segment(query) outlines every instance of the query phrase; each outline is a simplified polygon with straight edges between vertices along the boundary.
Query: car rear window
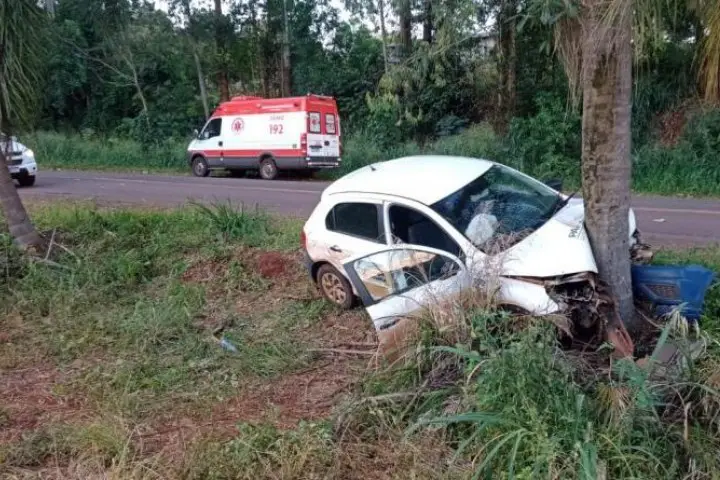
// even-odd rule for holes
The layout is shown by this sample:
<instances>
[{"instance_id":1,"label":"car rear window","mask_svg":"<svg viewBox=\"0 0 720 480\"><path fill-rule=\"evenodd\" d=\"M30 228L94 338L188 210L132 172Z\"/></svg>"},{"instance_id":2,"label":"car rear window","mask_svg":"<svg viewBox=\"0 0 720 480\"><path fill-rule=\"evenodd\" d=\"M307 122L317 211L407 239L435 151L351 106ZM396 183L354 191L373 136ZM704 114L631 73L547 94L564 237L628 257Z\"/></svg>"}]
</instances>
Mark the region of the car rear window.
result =
<instances>
[{"instance_id":1,"label":"car rear window","mask_svg":"<svg viewBox=\"0 0 720 480\"><path fill-rule=\"evenodd\" d=\"M321 133L321 118L320 113L316 112L309 112L309 129L310 133Z\"/></svg>"},{"instance_id":2,"label":"car rear window","mask_svg":"<svg viewBox=\"0 0 720 480\"><path fill-rule=\"evenodd\" d=\"M327 134L336 134L336 122L335 118L336 118L334 114L326 114L325 116L326 126L326 130Z\"/></svg>"},{"instance_id":3,"label":"car rear window","mask_svg":"<svg viewBox=\"0 0 720 480\"><path fill-rule=\"evenodd\" d=\"M378 211L378 205L369 203L340 203L331 210L326 218L326 228L331 231L358 237L376 242L381 242Z\"/></svg>"}]
</instances>

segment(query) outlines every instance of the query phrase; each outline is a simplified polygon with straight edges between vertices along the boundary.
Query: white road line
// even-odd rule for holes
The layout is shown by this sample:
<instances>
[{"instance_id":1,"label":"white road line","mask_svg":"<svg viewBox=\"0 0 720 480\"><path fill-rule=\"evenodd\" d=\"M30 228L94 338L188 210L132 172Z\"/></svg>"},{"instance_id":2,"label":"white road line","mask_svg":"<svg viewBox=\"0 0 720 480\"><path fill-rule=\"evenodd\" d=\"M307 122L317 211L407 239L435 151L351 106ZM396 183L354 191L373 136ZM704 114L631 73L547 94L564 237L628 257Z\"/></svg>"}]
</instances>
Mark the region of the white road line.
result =
<instances>
[{"instance_id":1,"label":"white road line","mask_svg":"<svg viewBox=\"0 0 720 480\"><path fill-rule=\"evenodd\" d=\"M168 182L160 180L125 179L121 178L101 177L80 178L76 177L66 177L76 181L110 181L122 184L129 183L147 184L158 183L170 186L192 186L196 187L204 184L181 182ZM209 187L229 188L237 190L239 187L243 190L264 191L272 192L293 193L322 194L321 190L307 190L295 189L273 188L249 186L245 184L228 185L208 184Z\"/></svg>"},{"instance_id":2,"label":"white road line","mask_svg":"<svg viewBox=\"0 0 720 480\"><path fill-rule=\"evenodd\" d=\"M647 212L666 213L690 214L711 215L720 216L720 207L718 210L688 209L657 208L649 207L632 207L634 211L638 212L639 211Z\"/></svg>"}]
</instances>

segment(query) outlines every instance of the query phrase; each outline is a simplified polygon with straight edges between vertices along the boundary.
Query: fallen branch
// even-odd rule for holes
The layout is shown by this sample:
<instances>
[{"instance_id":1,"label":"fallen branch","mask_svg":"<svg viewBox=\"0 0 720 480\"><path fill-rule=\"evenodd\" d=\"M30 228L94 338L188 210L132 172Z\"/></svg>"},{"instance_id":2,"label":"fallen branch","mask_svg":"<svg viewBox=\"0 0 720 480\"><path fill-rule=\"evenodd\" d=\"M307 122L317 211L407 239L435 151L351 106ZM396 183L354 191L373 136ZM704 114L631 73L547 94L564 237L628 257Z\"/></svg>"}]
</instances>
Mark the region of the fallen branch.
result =
<instances>
[{"instance_id":1,"label":"fallen branch","mask_svg":"<svg viewBox=\"0 0 720 480\"><path fill-rule=\"evenodd\" d=\"M316 349L310 349L309 352L330 353L342 354L349 355L355 355L372 356L376 355L376 351L359 350L355 350L335 348L318 348Z\"/></svg>"},{"instance_id":2,"label":"fallen branch","mask_svg":"<svg viewBox=\"0 0 720 480\"><path fill-rule=\"evenodd\" d=\"M53 229L49 244L47 248L46 253L44 260L48 260L54 244L55 243L54 241L57 229Z\"/></svg>"},{"instance_id":3,"label":"fallen branch","mask_svg":"<svg viewBox=\"0 0 720 480\"><path fill-rule=\"evenodd\" d=\"M46 265L53 267L67 270L71 270L71 268L67 266L58 263L51 260L41 258L33 257L27 257L33 262L38 263Z\"/></svg>"}]
</instances>

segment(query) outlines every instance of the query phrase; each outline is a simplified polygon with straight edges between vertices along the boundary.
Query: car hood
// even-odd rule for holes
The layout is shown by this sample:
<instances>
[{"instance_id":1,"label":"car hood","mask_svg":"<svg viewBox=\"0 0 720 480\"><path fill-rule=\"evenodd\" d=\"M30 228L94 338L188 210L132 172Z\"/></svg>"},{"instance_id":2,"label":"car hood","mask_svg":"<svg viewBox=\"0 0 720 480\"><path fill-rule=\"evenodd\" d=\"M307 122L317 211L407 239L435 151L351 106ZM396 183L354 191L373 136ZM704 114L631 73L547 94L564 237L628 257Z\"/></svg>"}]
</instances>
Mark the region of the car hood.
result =
<instances>
[{"instance_id":1,"label":"car hood","mask_svg":"<svg viewBox=\"0 0 720 480\"><path fill-rule=\"evenodd\" d=\"M552 277L584 272L597 272L597 267L587 233L584 226L584 207L582 199L574 199L541 227L530 235L500 255L503 275L508 276L541 277ZM629 233L631 237L635 230L635 216L631 209L629 216Z\"/></svg>"}]
</instances>

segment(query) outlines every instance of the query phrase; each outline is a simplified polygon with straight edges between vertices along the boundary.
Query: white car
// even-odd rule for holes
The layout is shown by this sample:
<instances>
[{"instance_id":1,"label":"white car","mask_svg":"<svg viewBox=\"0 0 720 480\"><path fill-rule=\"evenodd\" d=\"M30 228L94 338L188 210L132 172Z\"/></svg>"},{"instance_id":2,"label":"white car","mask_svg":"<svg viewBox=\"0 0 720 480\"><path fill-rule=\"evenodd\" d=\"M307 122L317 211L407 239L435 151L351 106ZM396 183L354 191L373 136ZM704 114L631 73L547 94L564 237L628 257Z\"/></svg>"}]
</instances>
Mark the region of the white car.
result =
<instances>
[{"instance_id":1,"label":"white car","mask_svg":"<svg viewBox=\"0 0 720 480\"><path fill-rule=\"evenodd\" d=\"M377 329L384 330L396 324L400 318L434 301L483 282L492 277L497 279L499 299L502 305L539 315L566 312L574 308L574 300L584 300L594 285L597 267L584 226L583 200L567 196L532 178L508 167L486 160L444 156L417 156L377 163L352 172L329 186L303 229L302 240L308 269L324 297L343 308L350 308L358 297L362 300ZM629 216L629 246L639 245L635 216L631 209Z\"/></svg>"},{"instance_id":2,"label":"white car","mask_svg":"<svg viewBox=\"0 0 720 480\"><path fill-rule=\"evenodd\" d=\"M3 151L6 159L7 166L13 179L17 180L20 186L27 187L34 186L38 169L33 151L17 141L16 137L8 137L0 133L0 147Z\"/></svg>"}]
</instances>

